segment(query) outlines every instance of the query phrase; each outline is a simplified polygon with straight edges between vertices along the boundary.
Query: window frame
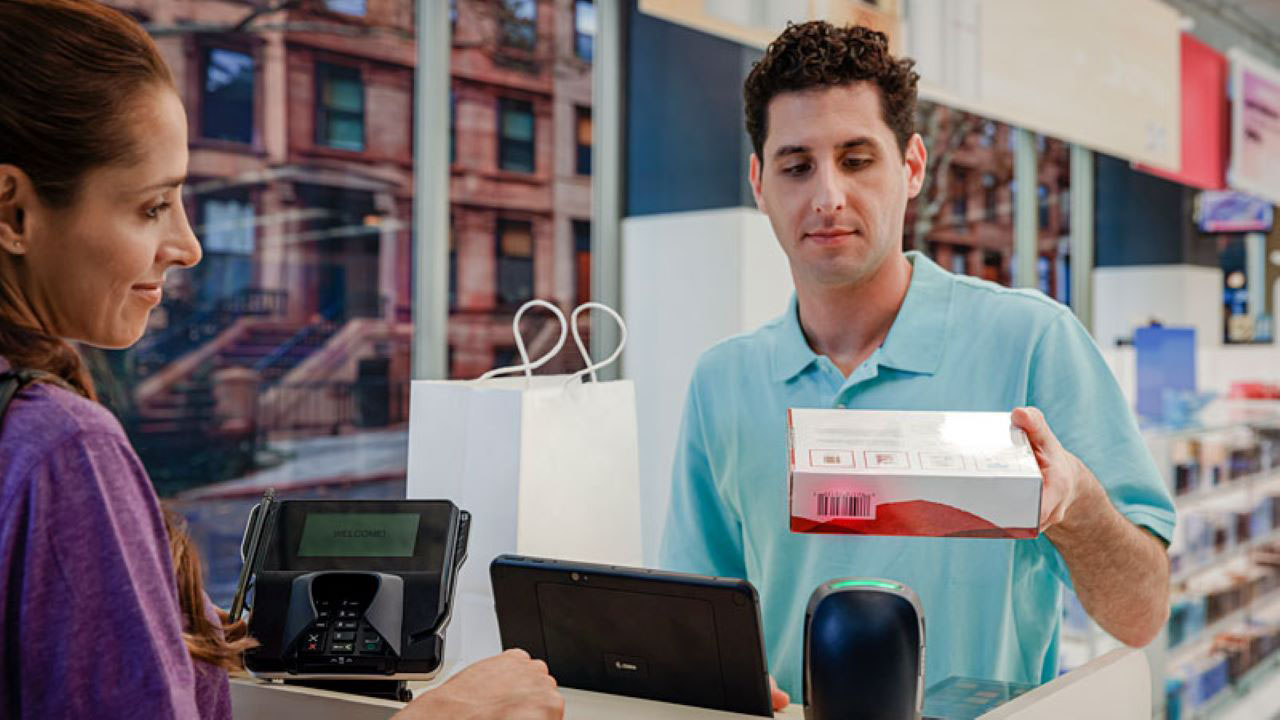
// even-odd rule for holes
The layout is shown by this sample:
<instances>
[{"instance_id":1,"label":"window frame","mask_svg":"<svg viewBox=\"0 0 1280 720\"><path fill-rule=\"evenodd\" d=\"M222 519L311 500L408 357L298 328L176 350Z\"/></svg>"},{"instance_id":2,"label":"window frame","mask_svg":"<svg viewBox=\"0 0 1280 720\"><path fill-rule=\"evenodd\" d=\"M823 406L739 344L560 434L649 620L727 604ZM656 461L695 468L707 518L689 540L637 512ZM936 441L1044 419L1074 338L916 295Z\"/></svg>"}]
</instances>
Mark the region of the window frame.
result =
<instances>
[{"instance_id":1,"label":"window frame","mask_svg":"<svg viewBox=\"0 0 1280 720\"><path fill-rule=\"evenodd\" d=\"M259 193L250 187L238 186L194 196L188 201L194 221L193 228L200 230L200 238L203 256L202 262L190 269L189 281L205 285L218 260L228 262L235 258L247 258L250 263L259 251L260 228L255 224L250 231L252 247L246 252L213 246L208 242L214 235L207 230L210 221L208 204L212 202L235 203L251 209L250 215L255 221L260 217L261 201ZM253 274L246 281L244 290L259 290L260 267L253 266ZM200 299L204 294L198 286L194 295Z\"/></svg>"},{"instance_id":2,"label":"window frame","mask_svg":"<svg viewBox=\"0 0 1280 720\"><path fill-rule=\"evenodd\" d=\"M576 304L580 305L591 300L591 270L590 265L592 220L574 217L570 219L570 233L573 246L573 259L574 295L576 299ZM586 281L586 288L582 287L583 269L581 260L585 254L588 261L585 269ZM585 248L583 242L585 238Z\"/></svg>"},{"instance_id":3,"label":"window frame","mask_svg":"<svg viewBox=\"0 0 1280 720\"><path fill-rule=\"evenodd\" d=\"M592 147L594 139L594 121L591 106L575 105L574 111L575 174L582 177L590 177L592 173ZM591 141L584 145L581 141L581 128L584 118L590 127Z\"/></svg>"},{"instance_id":4,"label":"window frame","mask_svg":"<svg viewBox=\"0 0 1280 720\"><path fill-rule=\"evenodd\" d=\"M538 0L497 0L500 14L497 19L498 41L502 48L519 52L534 53L538 47L538 39L539 4ZM526 3L532 8L532 17L527 19L517 17L512 6L515 3ZM501 15L506 11L511 11L506 15ZM526 34L531 37L521 37Z\"/></svg>"},{"instance_id":5,"label":"window frame","mask_svg":"<svg viewBox=\"0 0 1280 720\"><path fill-rule=\"evenodd\" d=\"M232 34L207 35L189 38L186 45L187 67L185 71L188 87L197 89L191 100L189 118L190 123L188 145L193 148L207 148L236 153L264 155L261 115L265 106L262 83L263 65L260 50L264 43L262 38ZM251 138L249 142L204 136L206 94L204 89L210 51L215 49L244 54L250 57L253 63L253 91L251 101Z\"/></svg>"},{"instance_id":6,"label":"window frame","mask_svg":"<svg viewBox=\"0 0 1280 720\"><path fill-rule=\"evenodd\" d=\"M573 0L573 11L570 15L574 42L574 56L587 63L594 63L594 47L595 33L587 34L579 31L579 17L583 5L591 5L595 14L594 0ZM584 39L588 45L584 55L583 51Z\"/></svg>"},{"instance_id":7,"label":"window frame","mask_svg":"<svg viewBox=\"0 0 1280 720\"><path fill-rule=\"evenodd\" d=\"M321 0L321 6L325 11L342 17L355 18L359 18L363 19L368 17L368 0L359 0L362 4L362 12L358 13L354 13L332 7L330 3L334 0Z\"/></svg>"},{"instance_id":8,"label":"window frame","mask_svg":"<svg viewBox=\"0 0 1280 720\"><path fill-rule=\"evenodd\" d=\"M502 310L513 310L536 296L536 224L532 218L513 215L500 215L495 218L494 233L494 294L495 306ZM529 280L529 297L508 297L504 292L503 278L505 269L513 262L526 263ZM529 254L527 258L506 255L503 250L504 230L512 226L527 226L530 242Z\"/></svg>"},{"instance_id":9,"label":"window frame","mask_svg":"<svg viewBox=\"0 0 1280 720\"><path fill-rule=\"evenodd\" d=\"M325 58L315 58L314 63L314 126L313 141L315 146L329 150L354 153L363 153L368 151L368 129L366 120L367 102L363 68L358 65L338 63ZM348 110L335 110L328 107L324 99L325 82L332 77L334 70L351 73L360 85L361 108L358 113ZM326 135L330 125L330 119L334 113L350 116L359 115L361 136L359 149L334 145Z\"/></svg>"},{"instance_id":10,"label":"window frame","mask_svg":"<svg viewBox=\"0 0 1280 720\"><path fill-rule=\"evenodd\" d=\"M497 139L497 166L500 171L528 175L535 175L538 169L537 154L537 119L534 103L530 100L499 95L497 99L497 121L496 125ZM507 110L513 105L520 105L527 106L531 125L531 137L527 141L508 138L505 133L505 119ZM509 143L524 143L528 142L529 162L528 169L509 167L507 163L510 159L507 148Z\"/></svg>"}]
</instances>

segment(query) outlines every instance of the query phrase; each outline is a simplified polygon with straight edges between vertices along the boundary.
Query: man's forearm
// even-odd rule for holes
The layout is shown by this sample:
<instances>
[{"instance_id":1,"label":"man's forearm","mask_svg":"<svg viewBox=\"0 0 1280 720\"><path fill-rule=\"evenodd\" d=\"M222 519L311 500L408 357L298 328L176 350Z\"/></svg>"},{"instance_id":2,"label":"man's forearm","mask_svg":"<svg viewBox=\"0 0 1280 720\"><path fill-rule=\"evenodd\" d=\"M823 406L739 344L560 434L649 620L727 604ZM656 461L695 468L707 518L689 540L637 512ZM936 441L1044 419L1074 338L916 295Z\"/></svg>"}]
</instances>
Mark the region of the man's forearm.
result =
<instances>
[{"instance_id":1,"label":"man's forearm","mask_svg":"<svg viewBox=\"0 0 1280 720\"><path fill-rule=\"evenodd\" d=\"M1086 611L1100 626L1122 642L1132 646L1145 646L1156 636L1167 620L1169 611L1169 564L1166 549L1157 538L1135 525L1117 511L1096 479L1091 477L1090 489L1063 521L1049 528L1045 533L1063 555L1077 595Z\"/></svg>"}]
</instances>

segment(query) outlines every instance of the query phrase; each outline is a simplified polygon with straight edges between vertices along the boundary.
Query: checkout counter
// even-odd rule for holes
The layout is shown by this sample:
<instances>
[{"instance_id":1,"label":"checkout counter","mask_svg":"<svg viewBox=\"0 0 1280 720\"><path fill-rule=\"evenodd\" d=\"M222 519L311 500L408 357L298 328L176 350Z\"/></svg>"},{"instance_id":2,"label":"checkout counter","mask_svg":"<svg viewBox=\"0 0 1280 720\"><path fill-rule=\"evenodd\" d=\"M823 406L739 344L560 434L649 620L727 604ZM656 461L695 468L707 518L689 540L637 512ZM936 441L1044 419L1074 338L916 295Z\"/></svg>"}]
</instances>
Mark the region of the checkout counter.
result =
<instances>
[{"instance_id":1,"label":"checkout counter","mask_svg":"<svg viewBox=\"0 0 1280 720\"><path fill-rule=\"evenodd\" d=\"M1084 717L1094 720L1146 720L1151 717L1150 669L1143 652L1122 647L982 715L983 720L1073 720ZM234 717L238 720L278 720L283 717L305 717L309 720L388 720L404 703L236 677L231 683ZM566 701L565 720L748 720L751 716L561 688ZM795 720L804 719L803 707L794 704L774 717ZM415 694L443 682L448 670L434 681L410 684Z\"/></svg>"},{"instance_id":2,"label":"checkout counter","mask_svg":"<svg viewBox=\"0 0 1280 720\"><path fill-rule=\"evenodd\" d=\"M256 677L241 676L231 680L233 711L237 720L277 720L282 717L305 717L309 720L381 720L393 716L408 698L441 683L464 665L443 656L443 638L457 572L467 554L470 516L447 501L276 501L270 493L251 516L242 551L246 563L232 613L239 611L250 577L254 578L256 611L250 616L250 632L267 640L246 655L246 664ZM989 719L1149 718L1151 714L1150 669L1143 652L1121 648L1051 682L1016 697L980 716ZM561 687L568 720L678 720L746 718L754 716ZM775 717L804 718L803 707L794 704ZM351 689L359 681L364 696L326 688ZM983 702L979 693L962 700ZM469 636L462 634L464 651Z\"/></svg>"}]
</instances>

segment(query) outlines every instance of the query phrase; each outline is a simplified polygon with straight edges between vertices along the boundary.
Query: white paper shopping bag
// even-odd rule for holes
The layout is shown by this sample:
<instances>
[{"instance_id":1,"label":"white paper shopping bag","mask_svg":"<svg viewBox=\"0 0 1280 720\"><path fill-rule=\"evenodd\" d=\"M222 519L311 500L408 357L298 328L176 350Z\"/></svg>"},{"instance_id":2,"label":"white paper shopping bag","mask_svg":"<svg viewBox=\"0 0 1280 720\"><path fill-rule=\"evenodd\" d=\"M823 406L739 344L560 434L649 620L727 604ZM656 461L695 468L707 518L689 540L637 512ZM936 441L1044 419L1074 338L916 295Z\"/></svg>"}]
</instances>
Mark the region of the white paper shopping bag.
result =
<instances>
[{"instance_id":1,"label":"white paper shopping bag","mask_svg":"<svg viewBox=\"0 0 1280 720\"><path fill-rule=\"evenodd\" d=\"M501 651L487 566L502 552L636 566L642 560L634 387L630 381L594 382L595 371L616 360L627 337L624 324L619 349L602 363L591 363L575 325L580 312L597 306L623 324L614 311L591 302L574 311L571 331L589 366L573 376L535 376L531 371L546 363L564 343L564 332L553 351L536 362L529 362L518 329L520 316L532 305L548 307L564 322L557 308L536 300L522 308L513 324L522 365L488 373L479 381L416 381L412 384L409 437L408 498L448 498L472 514L468 558L460 577L448 638L446 658L469 662ZM495 378L499 374L524 371L521 378Z\"/></svg>"}]
</instances>

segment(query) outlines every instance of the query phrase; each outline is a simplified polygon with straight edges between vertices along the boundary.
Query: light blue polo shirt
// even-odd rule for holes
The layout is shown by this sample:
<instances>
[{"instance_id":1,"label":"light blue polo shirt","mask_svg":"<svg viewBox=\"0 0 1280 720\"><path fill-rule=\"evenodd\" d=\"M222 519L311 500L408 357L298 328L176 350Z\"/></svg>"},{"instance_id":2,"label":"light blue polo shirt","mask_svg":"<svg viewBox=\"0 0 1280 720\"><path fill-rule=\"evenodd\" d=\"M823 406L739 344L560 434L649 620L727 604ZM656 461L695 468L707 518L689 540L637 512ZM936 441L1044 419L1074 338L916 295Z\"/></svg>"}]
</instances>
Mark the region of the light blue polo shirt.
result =
<instances>
[{"instance_id":1,"label":"light blue polo shirt","mask_svg":"<svg viewBox=\"0 0 1280 720\"><path fill-rule=\"evenodd\" d=\"M975 411L1007 411L1026 404L1040 408L1059 440L1094 472L1123 516L1169 542L1175 522L1174 506L1122 393L1087 332L1068 309L1037 292L1010 289L969 277L952 275L916 252L906 254L914 268L906 298L882 346L846 379L828 357L815 355L802 334L794 298L786 313L758 330L720 342L700 357L690 386L674 465L671 503L660 557L663 568L748 579L760 592L765 640L772 674L795 701L800 701L804 614L811 591L831 578L874 575L904 582L918 593L926 615L926 683L928 687L952 675L1039 684L1057 676L1062 584L1070 579L1058 551L1045 536L1028 540L802 535L789 531L786 414L789 407Z\"/></svg>"}]
</instances>

